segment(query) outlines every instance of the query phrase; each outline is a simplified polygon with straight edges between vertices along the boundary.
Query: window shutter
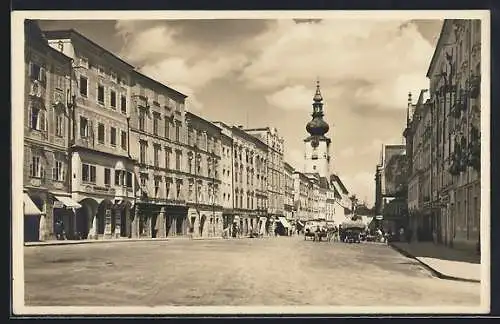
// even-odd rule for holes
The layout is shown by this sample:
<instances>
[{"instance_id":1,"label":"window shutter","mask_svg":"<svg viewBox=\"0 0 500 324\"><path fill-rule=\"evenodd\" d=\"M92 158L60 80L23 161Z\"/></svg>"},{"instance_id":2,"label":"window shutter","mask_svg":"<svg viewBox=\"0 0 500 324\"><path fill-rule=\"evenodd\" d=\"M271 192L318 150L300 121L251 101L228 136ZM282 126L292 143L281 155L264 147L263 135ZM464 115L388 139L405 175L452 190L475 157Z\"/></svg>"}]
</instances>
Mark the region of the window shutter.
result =
<instances>
[{"instance_id":1,"label":"window shutter","mask_svg":"<svg viewBox=\"0 0 500 324\"><path fill-rule=\"evenodd\" d=\"M34 169L33 158L31 158L30 167L30 175L33 176L35 175Z\"/></svg>"},{"instance_id":2,"label":"window shutter","mask_svg":"<svg viewBox=\"0 0 500 324\"><path fill-rule=\"evenodd\" d=\"M52 169L52 179L54 180L58 179L57 173L57 169L58 168L54 167Z\"/></svg>"},{"instance_id":3,"label":"window shutter","mask_svg":"<svg viewBox=\"0 0 500 324\"><path fill-rule=\"evenodd\" d=\"M28 74L31 78L33 75L33 63L31 62L29 62L29 69Z\"/></svg>"},{"instance_id":4,"label":"window shutter","mask_svg":"<svg viewBox=\"0 0 500 324\"><path fill-rule=\"evenodd\" d=\"M45 68L41 67L40 67L38 80L43 83L45 83L46 79L46 72Z\"/></svg>"}]
</instances>

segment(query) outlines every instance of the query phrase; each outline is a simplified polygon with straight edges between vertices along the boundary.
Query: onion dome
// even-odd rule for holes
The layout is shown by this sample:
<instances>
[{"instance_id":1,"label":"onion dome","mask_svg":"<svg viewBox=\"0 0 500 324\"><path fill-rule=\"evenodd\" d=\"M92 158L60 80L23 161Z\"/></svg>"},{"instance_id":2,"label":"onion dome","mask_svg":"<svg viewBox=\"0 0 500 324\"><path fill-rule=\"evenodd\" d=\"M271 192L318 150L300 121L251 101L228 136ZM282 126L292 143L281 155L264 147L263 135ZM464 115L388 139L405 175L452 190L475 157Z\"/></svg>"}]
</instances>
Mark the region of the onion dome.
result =
<instances>
[{"instance_id":1,"label":"onion dome","mask_svg":"<svg viewBox=\"0 0 500 324\"><path fill-rule=\"evenodd\" d=\"M319 81L317 81L316 90L315 94L313 98L313 111L312 115L313 119L306 125L306 129L309 134L313 136L322 136L329 131L329 127L328 123L323 120L323 105L322 101L323 99L321 94Z\"/></svg>"}]
</instances>

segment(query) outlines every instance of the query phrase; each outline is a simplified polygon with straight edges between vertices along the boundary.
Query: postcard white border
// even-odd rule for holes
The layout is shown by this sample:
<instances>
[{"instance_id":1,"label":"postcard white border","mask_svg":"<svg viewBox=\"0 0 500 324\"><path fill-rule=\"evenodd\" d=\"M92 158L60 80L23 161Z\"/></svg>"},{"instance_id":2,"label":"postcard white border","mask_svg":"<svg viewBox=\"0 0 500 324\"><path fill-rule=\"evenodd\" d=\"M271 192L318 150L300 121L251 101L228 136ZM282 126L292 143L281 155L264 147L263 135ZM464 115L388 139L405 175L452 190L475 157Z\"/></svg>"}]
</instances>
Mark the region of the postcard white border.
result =
<instances>
[{"instance_id":1,"label":"postcard white border","mask_svg":"<svg viewBox=\"0 0 500 324\"><path fill-rule=\"evenodd\" d=\"M126 19L148 20L165 19L333 19L405 20L412 19L482 19L481 72L482 76L481 95L481 153L482 157L481 168L481 253L482 257L481 268L481 303L479 307L399 307L395 306L379 307L333 307L313 306L231 307L227 306L205 307L172 307L168 306L148 307L39 307L24 305L23 226L22 217L12 217L12 253L13 312L17 315L88 315L92 314L103 315L133 315L142 314L151 315L188 314L193 315L200 314L230 314L234 315L253 314L401 314L416 314L423 313L448 314L452 313L469 314L488 313L490 308L490 122L490 13L486 10L463 10L429 11L425 10L403 11L342 11L337 11L128 11L15 11L11 13L12 99L12 216L22 215L23 171L23 160L24 74L14 72L24 70L24 19L83 20L103 20Z\"/></svg>"}]
</instances>

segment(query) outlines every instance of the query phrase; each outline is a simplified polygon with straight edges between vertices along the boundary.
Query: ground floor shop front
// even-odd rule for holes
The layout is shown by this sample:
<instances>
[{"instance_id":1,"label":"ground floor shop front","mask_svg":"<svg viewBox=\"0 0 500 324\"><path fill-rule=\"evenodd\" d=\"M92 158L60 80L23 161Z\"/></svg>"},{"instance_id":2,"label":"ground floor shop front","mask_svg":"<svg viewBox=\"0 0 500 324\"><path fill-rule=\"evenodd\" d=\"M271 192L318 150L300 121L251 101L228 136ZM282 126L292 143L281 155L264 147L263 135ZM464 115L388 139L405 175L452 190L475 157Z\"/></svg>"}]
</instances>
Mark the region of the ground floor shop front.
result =
<instances>
[{"instance_id":1,"label":"ground floor shop front","mask_svg":"<svg viewBox=\"0 0 500 324\"><path fill-rule=\"evenodd\" d=\"M459 249L470 250L477 250L480 237L480 187L478 182L443 192L442 192L439 200L410 213L410 223L414 233L413 240L420 241L432 241L437 244L441 244Z\"/></svg>"},{"instance_id":2,"label":"ground floor shop front","mask_svg":"<svg viewBox=\"0 0 500 324\"><path fill-rule=\"evenodd\" d=\"M76 213L82 206L71 198L70 194L65 192L51 191L35 188L25 188L23 193L24 239L25 242L43 241L57 239L79 239L79 234L76 226L77 222Z\"/></svg>"}]
</instances>

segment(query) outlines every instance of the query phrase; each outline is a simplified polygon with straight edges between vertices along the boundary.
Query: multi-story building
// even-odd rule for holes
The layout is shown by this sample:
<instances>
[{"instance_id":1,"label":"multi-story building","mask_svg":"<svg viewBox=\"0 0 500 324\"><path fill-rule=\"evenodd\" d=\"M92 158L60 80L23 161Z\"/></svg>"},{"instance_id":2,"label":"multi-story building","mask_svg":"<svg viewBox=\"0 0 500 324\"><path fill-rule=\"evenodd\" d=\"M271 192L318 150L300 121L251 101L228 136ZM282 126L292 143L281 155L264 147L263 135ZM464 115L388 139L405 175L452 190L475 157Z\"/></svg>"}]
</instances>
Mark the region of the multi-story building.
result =
<instances>
[{"instance_id":1,"label":"multi-story building","mask_svg":"<svg viewBox=\"0 0 500 324\"><path fill-rule=\"evenodd\" d=\"M432 216L435 211L431 204L431 183L433 179L431 175L431 126L431 106L428 100L424 100L424 94L428 91L425 89L420 92L419 97L415 106L409 101L409 109L408 126L404 133L406 140L406 151L408 159L409 174L408 179L408 191L407 195L409 219L409 225L414 238L423 241L428 240L432 240L433 226Z\"/></svg>"},{"instance_id":2,"label":"multi-story building","mask_svg":"<svg viewBox=\"0 0 500 324\"><path fill-rule=\"evenodd\" d=\"M423 135L429 144L428 154L423 155L422 159L428 155L429 181L419 182L418 192L430 212L428 223L434 241L467 248L475 248L479 241L480 207L480 119L481 104L480 99L481 20L455 20L445 20L427 73L430 83L430 99L427 103L429 116L426 123L413 116L407 136L412 138L413 144L424 141ZM427 131L422 134L416 131L419 127L413 124L425 124ZM413 114L417 115L418 106ZM417 158L413 157L414 164Z\"/></svg>"},{"instance_id":3,"label":"multi-story building","mask_svg":"<svg viewBox=\"0 0 500 324\"><path fill-rule=\"evenodd\" d=\"M331 188L331 189L326 191L326 192L325 211L326 209L325 216L327 221L335 221L336 205L336 200L341 198L340 197L337 193L335 188Z\"/></svg>"},{"instance_id":4,"label":"multi-story building","mask_svg":"<svg viewBox=\"0 0 500 324\"><path fill-rule=\"evenodd\" d=\"M266 235L269 231L268 224L266 216L263 212L263 208L266 204L266 192L265 183L266 176L263 168L267 161L267 152L268 148L259 138L249 134L240 127L232 126L233 150L233 163L234 177L233 185L235 201L234 206L234 210L237 215L237 223L239 226L240 234L246 235L255 231Z\"/></svg>"},{"instance_id":5,"label":"multi-story building","mask_svg":"<svg viewBox=\"0 0 500 324\"><path fill-rule=\"evenodd\" d=\"M187 217L187 203L188 171L184 162L187 158L186 137L186 129L184 119L184 104L186 96L138 72L133 72L133 87L131 97L131 108L129 112L130 140L130 147L131 155L135 162L135 177L138 181L136 193L135 214L131 228L131 237L149 237L153 238L180 235L185 235L189 228Z\"/></svg>"},{"instance_id":6,"label":"multi-story building","mask_svg":"<svg viewBox=\"0 0 500 324\"><path fill-rule=\"evenodd\" d=\"M302 224L309 219L309 190L310 182L307 176L302 173L298 171L294 171L293 175L294 185L294 218L296 222Z\"/></svg>"},{"instance_id":7,"label":"multi-story building","mask_svg":"<svg viewBox=\"0 0 500 324\"><path fill-rule=\"evenodd\" d=\"M77 213L76 231L83 237L96 238L130 236L131 220L131 208L134 201L134 164L129 152L128 139L129 134L128 115L130 104L131 77L134 67L112 54L74 30L57 30L44 33L51 46L70 58L73 63L72 82L71 87L74 95L73 108L71 113L72 125L69 153L71 157L70 172L72 198L82 206Z\"/></svg>"},{"instance_id":8,"label":"multi-story building","mask_svg":"<svg viewBox=\"0 0 500 324\"><path fill-rule=\"evenodd\" d=\"M186 122L188 126L188 139L187 143L188 147L187 160L188 186L187 199L189 208L188 215L190 225L194 236L221 236L223 228L223 203L220 198L221 197L222 175L220 171L221 166L222 144L221 146L222 129L216 125L191 112L186 112Z\"/></svg>"},{"instance_id":9,"label":"multi-story building","mask_svg":"<svg viewBox=\"0 0 500 324\"><path fill-rule=\"evenodd\" d=\"M267 174L265 178L267 179L267 196L268 203L267 212L269 216L274 216L274 219L284 215L284 188L283 165L284 141L282 137L280 137L276 128L264 127L266 128L261 128L245 129L246 132L260 139L267 147L267 154L266 158L267 164Z\"/></svg>"},{"instance_id":10,"label":"multi-story building","mask_svg":"<svg viewBox=\"0 0 500 324\"><path fill-rule=\"evenodd\" d=\"M24 192L24 237L26 241L46 240L54 237L54 225L56 220L62 220L67 236L73 236L75 231L75 215L73 209L81 206L71 199L70 186L69 157L67 153L70 130L71 102L71 60L58 49L51 48L35 21L25 20L25 55L24 124L24 174L23 178Z\"/></svg>"},{"instance_id":11,"label":"multi-story building","mask_svg":"<svg viewBox=\"0 0 500 324\"><path fill-rule=\"evenodd\" d=\"M233 141L232 128L224 123L222 122L212 122L221 129L221 162L219 168L219 172L221 176L221 188L219 196L223 209L223 228L228 230L230 235L232 232L232 225L234 222L234 210L233 169Z\"/></svg>"},{"instance_id":12,"label":"multi-story building","mask_svg":"<svg viewBox=\"0 0 500 324\"><path fill-rule=\"evenodd\" d=\"M284 161L284 173L285 183L284 194L285 192L284 206L285 218L289 220L294 219L293 215L294 199L294 184L293 175L295 171L293 167L288 163Z\"/></svg>"}]
</instances>

